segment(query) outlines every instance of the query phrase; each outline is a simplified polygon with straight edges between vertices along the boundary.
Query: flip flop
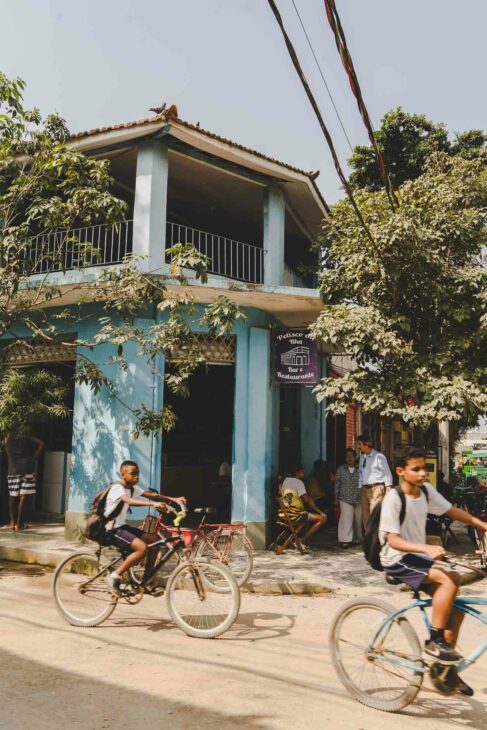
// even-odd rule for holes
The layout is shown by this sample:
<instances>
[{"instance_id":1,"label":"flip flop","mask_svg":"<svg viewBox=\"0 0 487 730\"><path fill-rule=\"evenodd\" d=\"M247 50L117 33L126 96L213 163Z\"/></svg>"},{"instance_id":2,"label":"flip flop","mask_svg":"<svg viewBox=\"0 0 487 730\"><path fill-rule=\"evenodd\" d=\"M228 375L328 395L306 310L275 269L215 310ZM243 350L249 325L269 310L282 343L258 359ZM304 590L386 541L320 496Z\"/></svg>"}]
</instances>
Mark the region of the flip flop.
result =
<instances>
[{"instance_id":1,"label":"flip flop","mask_svg":"<svg viewBox=\"0 0 487 730\"><path fill-rule=\"evenodd\" d=\"M27 529L29 529L30 526L26 524L25 524L21 526L17 526L13 529L15 529L15 531L23 531Z\"/></svg>"},{"instance_id":2,"label":"flip flop","mask_svg":"<svg viewBox=\"0 0 487 730\"><path fill-rule=\"evenodd\" d=\"M14 527L10 527L10 525L3 525L0 529L1 530L3 531L10 530L14 531L15 529L15 525Z\"/></svg>"}]
</instances>

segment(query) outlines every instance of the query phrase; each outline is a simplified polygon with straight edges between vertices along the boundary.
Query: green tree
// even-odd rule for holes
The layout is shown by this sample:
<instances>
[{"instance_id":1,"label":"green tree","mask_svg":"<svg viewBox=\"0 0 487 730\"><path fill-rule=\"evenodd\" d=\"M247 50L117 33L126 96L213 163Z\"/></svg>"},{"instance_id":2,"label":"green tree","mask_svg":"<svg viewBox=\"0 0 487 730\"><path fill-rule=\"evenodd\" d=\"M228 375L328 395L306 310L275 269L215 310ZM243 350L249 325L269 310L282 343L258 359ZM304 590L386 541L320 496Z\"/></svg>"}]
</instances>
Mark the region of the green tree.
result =
<instances>
[{"instance_id":1,"label":"green tree","mask_svg":"<svg viewBox=\"0 0 487 730\"><path fill-rule=\"evenodd\" d=\"M188 396L188 379L194 370L205 363L193 332L195 320L216 336L231 333L235 319L244 316L228 299L221 297L198 312L190 295L168 286L168 277L142 271L135 257L128 257L122 265L112 267L93 280L59 286L51 274L64 270L69 265L81 269L101 254L93 243L80 241L73 233L74 228L100 223L116 226L125 218L127 204L113 196L109 161L87 157L69 145L70 134L63 119L53 113L43 119L38 109L28 110L23 105L24 82L20 79L10 80L0 72L0 336L9 348L26 337L63 340L63 333L72 333L84 313L83 308L62 308L64 299L70 296L76 300L103 302L105 313L99 320L99 332L91 341L64 339L66 347L92 349L108 343L116 346L115 361L122 370L127 366L124 355L126 343L136 343L140 357L153 364L158 353L169 355L176 361L173 371L166 376L166 384L176 393ZM171 283L187 284L183 269L192 268L198 281L205 282L207 259L191 247L177 244L172 250ZM134 411L136 418L135 435L168 429L174 425L175 415L168 407L159 412L144 403ZM88 357L78 356L76 378L95 389L106 388L117 398L116 383L108 379ZM136 326L137 315L154 306L165 316L144 330ZM16 379L9 376L2 382L7 389ZM54 231L56 235L55 243L49 234Z\"/></svg>"},{"instance_id":2,"label":"green tree","mask_svg":"<svg viewBox=\"0 0 487 730\"><path fill-rule=\"evenodd\" d=\"M23 433L31 427L58 418L66 418L69 414L69 409L66 403L67 393L67 388L60 377L42 369L28 370L14 368L7 371L0 382L0 433L3 437L7 432Z\"/></svg>"},{"instance_id":3,"label":"green tree","mask_svg":"<svg viewBox=\"0 0 487 730\"><path fill-rule=\"evenodd\" d=\"M480 158L487 162L487 135L481 130L473 130L454 134L454 141L450 141L446 127L441 123L434 123L421 114L410 114L399 108L385 114L376 133L378 143L383 153L386 165L395 187L399 187L407 180L415 179L424 172L427 159L435 152L445 152L451 155L459 155L467 159ZM350 182L353 187L374 191L382 189L383 183L379 173L376 157L372 146L355 146L349 162L351 169Z\"/></svg>"},{"instance_id":4,"label":"green tree","mask_svg":"<svg viewBox=\"0 0 487 730\"><path fill-rule=\"evenodd\" d=\"M359 403L364 411L378 411L384 416L397 417L426 431L438 421L445 419L466 426L476 423L479 415L487 411L487 270L482 264L482 255L486 244L487 170L482 160L437 153L426 162L425 172L414 180L404 183L400 190L401 207L391 212L384 192L357 191L357 201L373 236L372 244L346 199L334 207L332 217L325 222L321 243L326 251L320 286L325 308L312 328L315 337L341 348L355 359L358 368L337 379L326 378L316 389L320 399L326 398L328 410L335 413L344 413L348 404Z\"/></svg>"}]
</instances>

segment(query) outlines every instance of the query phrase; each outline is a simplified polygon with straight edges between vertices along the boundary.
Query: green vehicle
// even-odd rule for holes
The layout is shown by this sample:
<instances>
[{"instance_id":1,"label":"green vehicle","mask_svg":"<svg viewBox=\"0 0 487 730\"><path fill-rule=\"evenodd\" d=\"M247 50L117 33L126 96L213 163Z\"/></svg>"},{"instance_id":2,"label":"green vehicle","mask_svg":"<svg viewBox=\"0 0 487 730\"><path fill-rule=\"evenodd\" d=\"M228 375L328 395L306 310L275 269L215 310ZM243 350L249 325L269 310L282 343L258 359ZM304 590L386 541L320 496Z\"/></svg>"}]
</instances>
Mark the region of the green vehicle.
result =
<instances>
[{"instance_id":1,"label":"green vehicle","mask_svg":"<svg viewBox=\"0 0 487 730\"><path fill-rule=\"evenodd\" d=\"M462 452L462 473L466 479L470 477L476 477L482 486L487 487L487 450L471 450Z\"/></svg>"}]
</instances>

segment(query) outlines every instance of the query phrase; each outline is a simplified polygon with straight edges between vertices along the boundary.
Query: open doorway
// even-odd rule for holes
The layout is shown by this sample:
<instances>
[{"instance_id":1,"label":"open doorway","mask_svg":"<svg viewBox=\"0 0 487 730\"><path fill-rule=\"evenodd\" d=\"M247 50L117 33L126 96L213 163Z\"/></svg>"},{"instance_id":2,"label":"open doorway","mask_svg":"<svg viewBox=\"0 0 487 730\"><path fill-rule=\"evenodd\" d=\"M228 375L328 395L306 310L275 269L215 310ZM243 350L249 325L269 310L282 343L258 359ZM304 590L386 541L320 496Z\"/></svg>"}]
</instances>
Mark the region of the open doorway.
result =
<instances>
[{"instance_id":1,"label":"open doorway","mask_svg":"<svg viewBox=\"0 0 487 730\"><path fill-rule=\"evenodd\" d=\"M279 431L280 429L279 450L279 472L282 474L288 474L301 464L301 386L286 386L280 386Z\"/></svg>"},{"instance_id":2,"label":"open doorway","mask_svg":"<svg viewBox=\"0 0 487 730\"><path fill-rule=\"evenodd\" d=\"M186 495L191 508L198 506L212 506L217 508L219 520L229 520L231 515L231 473L233 445L235 368L233 364L212 364L198 369L190 378L189 385L190 395L186 399L175 396L166 388L165 393L165 403L172 406L177 416L176 428L164 436L163 447L162 491L169 495Z\"/></svg>"}]
</instances>

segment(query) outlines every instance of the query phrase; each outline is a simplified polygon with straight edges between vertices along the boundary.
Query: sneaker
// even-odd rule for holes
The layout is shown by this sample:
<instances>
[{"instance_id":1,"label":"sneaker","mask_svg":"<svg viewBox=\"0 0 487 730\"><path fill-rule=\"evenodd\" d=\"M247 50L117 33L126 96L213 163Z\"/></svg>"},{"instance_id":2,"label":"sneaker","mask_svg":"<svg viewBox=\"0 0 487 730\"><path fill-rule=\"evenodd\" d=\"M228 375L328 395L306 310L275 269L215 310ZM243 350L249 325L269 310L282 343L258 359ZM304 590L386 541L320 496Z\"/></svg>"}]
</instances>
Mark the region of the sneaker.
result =
<instances>
[{"instance_id":1,"label":"sneaker","mask_svg":"<svg viewBox=\"0 0 487 730\"><path fill-rule=\"evenodd\" d=\"M470 697L474 695L473 689L463 681L458 674L455 666L447 666L434 661L430 668L430 677L434 687L443 694L448 695L455 693L460 693Z\"/></svg>"},{"instance_id":2,"label":"sneaker","mask_svg":"<svg viewBox=\"0 0 487 730\"><path fill-rule=\"evenodd\" d=\"M123 595L122 591L120 587L121 579L120 577L116 577L111 574L106 577L106 582L110 591L115 595L119 597Z\"/></svg>"},{"instance_id":3,"label":"sneaker","mask_svg":"<svg viewBox=\"0 0 487 730\"><path fill-rule=\"evenodd\" d=\"M449 666L459 663L463 658L463 656L457 652L451 644L444 640L439 640L435 641L430 639L425 644L425 653L434 658L440 663L444 665Z\"/></svg>"},{"instance_id":4,"label":"sneaker","mask_svg":"<svg viewBox=\"0 0 487 730\"><path fill-rule=\"evenodd\" d=\"M457 672L456 667L451 666L449 669L447 680L448 684L450 684L454 686L455 691L460 693L466 696L473 696L474 692L473 688L468 685L460 676Z\"/></svg>"}]
</instances>

